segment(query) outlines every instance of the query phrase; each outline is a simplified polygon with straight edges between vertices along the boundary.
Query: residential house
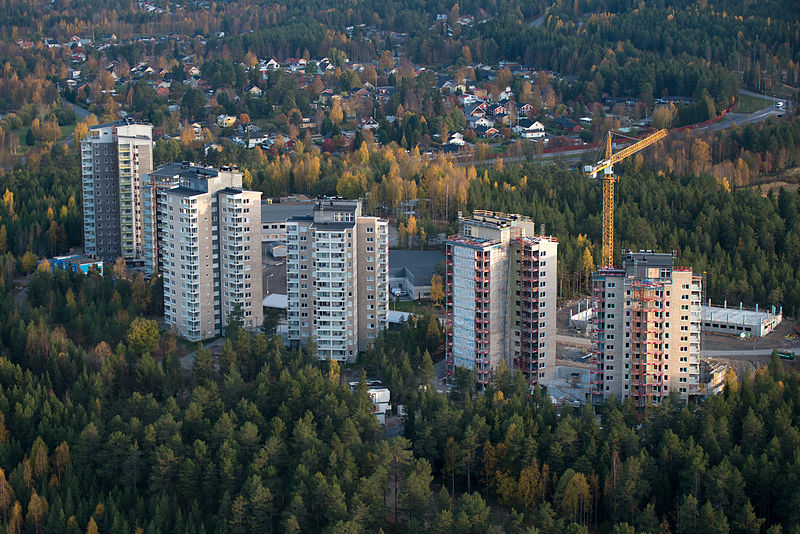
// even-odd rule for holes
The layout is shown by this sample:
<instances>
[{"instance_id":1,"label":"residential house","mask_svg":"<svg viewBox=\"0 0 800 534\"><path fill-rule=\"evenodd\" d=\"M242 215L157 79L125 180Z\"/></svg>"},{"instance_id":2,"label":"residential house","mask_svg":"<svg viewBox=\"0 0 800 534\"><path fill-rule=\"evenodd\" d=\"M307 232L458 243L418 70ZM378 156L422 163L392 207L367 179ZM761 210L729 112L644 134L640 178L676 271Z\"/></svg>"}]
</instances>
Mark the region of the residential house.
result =
<instances>
[{"instance_id":1,"label":"residential house","mask_svg":"<svg viewBox=\"0 0 800 534\"><path fill-rule=\"evenodd\" d=\"M533 111L534 107L527 103L526 103L524 104L523 104L518 107L518 111L520 116L526 116Z\"/></svg>"},{"instance_id":2,"label":"residential house","mask_svg":"<svg viewBox=\"0 0 800 534\"><path fill-rule=\"evenodd\" d=\"M194 65L186 65L184 68L184 73L187 78L189 78L196 77L200 75L200 71L198 67Z\"/></svg>"},{"instance_id":3,"label":"residential house","mask_svg":"<svg viewBox=\"0 0 800 534\"><path fill-rule=\"evenodd\" d=\"M526 118L527 119L520 119L517 126L514 127L514 131L522 137L525 138L542 138L545 134L545 129L543 124L538 121L534 121Z\"/></svg>"},{"instance_id":4,"label":"residential house","mask_svg":"<svg viewBox=\"0 0 800 534\"><path fill-rule=\"evenodd\" d=\"M353 91L350 96L353 97L357 97L363 100L370 98L371 96L370 92L366 89L363 87Z\"/></svg>"},{"instance_id":5,"label":"residential house","mask_svg":"<svg viewBox=\"0 0 800 534\"><path fill-rule=\"evenodd\" d=\"M463 134L459 132L454 132L456 133L451 134L448 144L452 145L463 146L465 145L465 142Z\"/></svg>"},{"instance_id":6,"label":"residential house","mask_svg":"<svg viewBox=\"0 0 800 534\"><path fill-rule=\"evenodd\" d=\"M236 122L236 117L231 115L219 115L217 118L217 125L224 128L227 127L233 127Z\"/></svg>"},{"instance_id":7,"label":"residential house","mask_svg":"<svg viewBox=\"0 0 800 534\"><path fill-rule=\"evenodd\" d=\"M459 105L463 107L474 104L478 101L478 97L474 94L465 92L458 96L458 101Z\"/></svg>"},{"instance_id":8,"label":"residential house","mask_svg":"<svg viewBox=\"0 0 800 534\"><path fill-rule=\"evenodd\" d=\"M258 86L254 85L247 91L251 94L251 95L256 97L261 96L263 92Z\"/></svg>"},{"instance_id":9,"label":"residential house","mask_svg":"<svg viewBox=\"0 0 800 534\"><path fill-rule=\"evenodd\" d=\"M316 123L312 118L306 117L302 117L299 126L300 129L307 129L316 128L317 124Z\"/></svg>"},{"instance_id":10,"label":"residential house","mask_svg":"<svg viewBox=\"0 0 800 534\"><path fill-rule=\"evenodd\" d=\"M84 49L80 47L73 48L73 50L71 58L74 63L83 63L86 59L86 54Z\"/></svg>"},{"instance_id":11,"label":"residential house","mask_svg":"<svg viewBox=\"0 0 800 534\"><path fill-rule=\"evenodd\" d=\"M479 126L475 128L476 135L483 138L489 139L493 139L498 138L502 136L497 128L493 127Z\"/></svg>"},{"instance_id":12,"label":"residential house","mask_svg":"<svg viewBox=\"0 0 800 534\"><path fill-rule=\"evenodd\" d=\"M553 124L557 127L568 132L574 133L578 133L582 131L583 127L579 123L572 119L563 117L554 120Z\"/></svg>"},{"instance_id":13,"label":"residential house","mask_svg":"<svg viewBox=\"0 0 800 534\"><path fill-rule=\"evenodd\" d=\"M484 102L479 102L479 103L471 105L465 107L464 114L467 118L472 117L485 117L488 108L488 104Z\"/></svg>"},{"instance_id":14,"label":"residential house","mask_svg":"<svg viewBox=\"0 0 800 534\"><path fill-rule=\"evenodd\" d=\"M499 101L507 100L511 100L515 94L511 91L510 87L506 87L506 89L498 94L497 99Z\"/></svg>"},{"instance_id":15,"label":"residential house","mask_svg":"<svg viewBox=\"0 0 800 534\"><path fill-rule=\"evenodd\" d=\"M286 66L290 71L294 72L301 71L305 70L307 64L307 60L303 58L297 58L299 59L292 58L287 61Z\"/></svg>"},{"instance_id":16,"label":"residential house","mask_svg":"<svg viewBox=\"0 0 800 534\"><path fill-rule=\"evenodd\" d=\"M234 137L232 141L237 145L248 149L252 149L257 146L261 146L269 140L269 136L261 134L248 137Z\"/></svg>"},{"instance_id":17,"label":"residential house","mask_svg":"<svg viewBox=\"0 0 800 534\"><path fill-rule=\"evenodd\" d=\"M475 117L471 116L467 118L467 122L469 127L473 129L481 127L493 127L495 122L485 117Z\"/></svg>"},{"instance_id":18,"label":"residential house","mask_svg":"<svg viewBox=\"0 0 800 534\"><path fill-rule=\"evenodd\" d=\"M501 103L493 104L489 106L487 111L489 115L493 116L502 115L508 114L508 110L506 106Z\"/></svg>"},{"instance_id":19,"label":"residential house","mask_svg":"<svg viewBox=\"0 0 800 534\"><path fill-rule=\"evenodd\" d=\"M365 130L376 130L379 126L379 124L374 118L371 117L360 120L359 125L360 129Z\"/></svg>"}]
</instances>

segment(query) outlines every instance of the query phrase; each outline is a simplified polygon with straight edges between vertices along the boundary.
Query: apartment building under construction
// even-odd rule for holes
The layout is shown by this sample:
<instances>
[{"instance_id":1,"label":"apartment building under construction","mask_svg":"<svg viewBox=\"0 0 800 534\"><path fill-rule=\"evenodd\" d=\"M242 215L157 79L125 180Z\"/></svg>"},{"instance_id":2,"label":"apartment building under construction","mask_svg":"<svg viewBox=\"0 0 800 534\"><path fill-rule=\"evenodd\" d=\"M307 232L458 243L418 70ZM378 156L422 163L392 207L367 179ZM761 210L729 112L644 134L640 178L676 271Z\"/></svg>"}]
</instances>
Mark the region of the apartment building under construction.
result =
<instances>
[{"instance_id":1,"label":"apartment building under construction","mask_svg":"<svg viewBox=\"0 0 800 534\"><path fill-rule=\"evenodd\" d=\"M592 400L598 404L612 394L619 398L632 398L637 406L657 404L672 390L677 391L683 400L702 394L700 376L700 338L703 277L692 272L691 268L674 266L672 255L643 251L626 253L623 269L602 269L592 274L592 289L593 317L591 321L592 355L595 366L592 372Z\"/></svg>"},{"instance_id":2,"label":"apartment building under construction","mask_svg":"<svg viewBox=\"0 0 800 534\"><path fill-rule=\"evenodd\" d=\"M447 373L451 378L458 367L474 370L478 383L488 384L492 371L503 361L509 367L523 372L531 385L553 378L555 371L555 354L557 241L551 237L535 236L533 220L524 216L476 210L472 217L460 217L460 234L448 238L446 260L446 351Z\"/></svg>"}]
</instances>

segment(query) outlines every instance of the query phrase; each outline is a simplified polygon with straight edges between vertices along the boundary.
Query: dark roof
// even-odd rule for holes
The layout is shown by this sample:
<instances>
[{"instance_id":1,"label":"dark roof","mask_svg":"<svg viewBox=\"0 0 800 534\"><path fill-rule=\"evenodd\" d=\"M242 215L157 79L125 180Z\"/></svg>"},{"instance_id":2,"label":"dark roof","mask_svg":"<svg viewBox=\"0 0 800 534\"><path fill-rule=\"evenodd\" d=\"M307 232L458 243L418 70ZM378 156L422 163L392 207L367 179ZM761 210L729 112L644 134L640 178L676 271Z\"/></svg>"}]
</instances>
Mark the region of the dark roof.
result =
<instances>
[{"instance_id":1,"label":"dark roof","mask_svg":"<svg viewBox=\"0 0 800 534\"><path fill-rule=\"evenodd\" d=\"M404 269L413 275L416 285L426 285L428 284L437 264L445 260L445 256L442 252L436 251L402 250L389 250L389 270Z\"/></svg>"},{"instance_id":2,"label":"dark roof","mask_svg":"<svg viewBox=\"0 0 800 534\"><path fill-rule=\"evenodd\" d=\"M261 209L261 217L262 223L279 222L284 222L291 218L301 216L309 216L313 215L315 202L306 202L304 203L284 203L262 204Z\"/></svg>"},{"instance_id":3,"label":"dark roof","mask_svg":"<svg viewBox=\"0 0 800 534\"><path fill-rule=\"evenodd\" d=\"M177 187L169 189L167 193L187 197L199 195L204 193L182 185Z\"/></svg>"},{"instance_id":4,"label":"dark roof","mask_svg":"<svg viewBox=\"0 0 800 534\"><path fill-rule=\"evenodd\" d=\"M313 222L311 227L318 229L322 231L338 231L355 228L356 221L350 222L321 222L323 223Z\"/></svg>"},{"instance_id":5,"label":"dark roof","mask_svg":"<svg viewBox=\"0 0 800 534\"><path fill-rule=\"evenodd\" d=\"M576 126L580 126L580 124L572 119L562 117L557 119L552 122L562 128L569 129L575 128Z\"/></svg>"}]
</instances>

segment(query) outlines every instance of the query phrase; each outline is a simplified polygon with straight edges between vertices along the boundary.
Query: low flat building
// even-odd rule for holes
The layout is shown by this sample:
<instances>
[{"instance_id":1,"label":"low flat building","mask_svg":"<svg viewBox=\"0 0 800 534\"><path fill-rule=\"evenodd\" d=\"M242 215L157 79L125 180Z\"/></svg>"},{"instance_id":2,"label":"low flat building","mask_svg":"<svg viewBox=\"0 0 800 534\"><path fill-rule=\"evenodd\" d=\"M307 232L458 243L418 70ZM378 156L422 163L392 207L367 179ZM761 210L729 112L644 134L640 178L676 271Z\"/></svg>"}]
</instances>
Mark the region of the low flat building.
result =
<instances>
[{"instance_id":1,"label":"low flat building","mask_svg":"<svg viewBox=\"0 0 800 534\"><path fill-rule=\"evenodd\" d=\"M367 392L373 404L373 412L381 424L385 424L385 415L391 406L391 394L389 389L381 382L377 380L366 380ZM360 385L360 381L351 381L349 385L354 392Z\"/></svg>"},{"instance_id":2,"label":"low flat building","mask_svg":"<svg viewBox=\"0 0 800 534\"><path fill-rule=\"evenodd\" d=\"M745 310L740 302L738 308L728 308L725 301L723 307L711 306L711 300L708 305L701 308L703 327L704 333L714 333L745 337L764 337L775 329L782 321L782 308L777 309L773 307L766 311L760 311L757 304L755 310Z\"/></svg>"},{"instance_id":3,"label":"low flat building","mask_svg":"<svg viewBox=\"0 0 800 534\"><path fill-rule=\"evenodd\" d=\"M49 261L52 267L84 274L88 274L93 270L97 271L100 275L103 275L103 261L97 259L87 258L76 254L74 255L57 256L49 260L42 261Z\"/></svg>"},{"instance_id":4,"label":"low flat building","mask_svg":"<svg viewBox=\"0 0 800 534\"><path fill-rule=\"evenodd\" d=\"M430 298L431 280L437 265L441 264L444 266L445 256L442 252L434 251L405 250L389 250L389 289L399 289L406 292L410 298L415 300L423 298ZM444 282L444 276L441 281Z\"/></svg>"}]
</instances>

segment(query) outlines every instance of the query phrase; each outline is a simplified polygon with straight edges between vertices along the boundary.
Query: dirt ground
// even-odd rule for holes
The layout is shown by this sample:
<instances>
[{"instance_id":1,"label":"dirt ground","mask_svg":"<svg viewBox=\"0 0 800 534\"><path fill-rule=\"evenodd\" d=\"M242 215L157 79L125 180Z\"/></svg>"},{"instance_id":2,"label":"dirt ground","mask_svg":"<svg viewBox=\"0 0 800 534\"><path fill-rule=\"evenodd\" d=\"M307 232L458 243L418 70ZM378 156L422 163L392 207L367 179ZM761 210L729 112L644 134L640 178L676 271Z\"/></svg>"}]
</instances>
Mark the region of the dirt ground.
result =
<instances>
[{"instance_id":1,"label":"dirt ground","mask_svg":"<svg viewBox=\"0 0 800 534\"><path fill-rule=\"evenodd\" d=\"M780 188L784 188L790 191L797 191L800 187L800 167L789 169L773 176L765 177L766 182L764 183L753 184L751 187L756 188L760 188L763 196L767 196L768 192L772 190L777 193Z\"/></svg>"},{"instance_id":2,"label":"dirt ground","mask_svg":"<svg viewBox=\"0 0 800 534\"><path fill-rule=\"evenodd\" d=\"M792 332L794 327L797 323L791 318L784 317L782 322L775 330L765 337L746 340L742 340L737 337L720 334L703 334L701 341L701 345L704 350L737 350L745 348L750 349L768 349L788 347L800 347L800 338L793 341L786 339L786 336Z\"/></svg>"}]
</instances>

